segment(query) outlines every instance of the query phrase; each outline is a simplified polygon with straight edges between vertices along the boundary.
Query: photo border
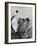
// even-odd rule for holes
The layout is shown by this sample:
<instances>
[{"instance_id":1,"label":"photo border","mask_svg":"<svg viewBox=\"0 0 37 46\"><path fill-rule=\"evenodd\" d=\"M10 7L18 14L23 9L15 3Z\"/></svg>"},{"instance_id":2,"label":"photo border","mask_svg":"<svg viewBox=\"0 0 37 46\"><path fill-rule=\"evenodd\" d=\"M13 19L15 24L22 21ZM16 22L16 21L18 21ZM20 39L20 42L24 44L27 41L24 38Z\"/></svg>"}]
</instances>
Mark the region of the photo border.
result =
<instances>
[{"instance_id":1,"label":"photo border","mask_svg":"<svg viewBox=\"0 0 37 46\"><path fill-rule=\"evenodd\" d=\"M5 44L14 44L25 43L35 43L36 41L36 3L29 3L17 2L5 2ZM35 41L23 42L18 42L12 43L8 43L8 4L24 4L31 5L35 5Z\"/></svg>"}]
</instances>

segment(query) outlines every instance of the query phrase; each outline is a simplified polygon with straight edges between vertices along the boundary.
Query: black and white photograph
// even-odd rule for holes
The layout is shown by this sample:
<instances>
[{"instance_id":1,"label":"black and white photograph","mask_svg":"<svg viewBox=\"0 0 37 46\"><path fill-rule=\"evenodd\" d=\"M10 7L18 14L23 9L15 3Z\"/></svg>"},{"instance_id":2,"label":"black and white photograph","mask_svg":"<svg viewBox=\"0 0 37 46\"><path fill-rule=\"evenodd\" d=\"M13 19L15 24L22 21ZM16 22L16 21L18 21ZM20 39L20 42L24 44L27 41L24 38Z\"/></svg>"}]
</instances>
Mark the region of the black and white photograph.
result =
<instances>
[{"instance_id":1,"label":"black and white photograph","mask_svg":"<svg viewBox=\"0 0 37 46\"><path fill-rule=\"evenodd\" d=\"M11 39L23 39L27 38L25 39L32 38L32 8L30 7L22 7L16 6L12 6L11 9Z\"/></svg>"},{"instance_id":2,"label":"black and white photograph","mask_svg":"<svg viewBox=\"0 0 37 46\"><path fill-rule=\"evenodd\" d=\"M36 12L35 14L36 9L35 8L36 6L35 5L37 4L33 3L29 4L31 3L11 3L13 2L9 3L6 2L6 23L7 21L6 25L6 29L8 30L5 31L6 33L5 41L8 43L21 43L26 42L24 43L28 42L26 43L31 42L35 42L36 38L34 37L36 37L35 35L36 29L35 28L36 24L35 26L36 20L35 21L36 16Z\"/></svg>"}]
</instances>

